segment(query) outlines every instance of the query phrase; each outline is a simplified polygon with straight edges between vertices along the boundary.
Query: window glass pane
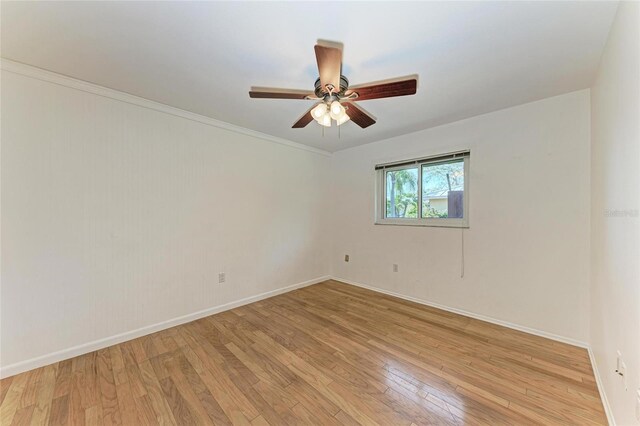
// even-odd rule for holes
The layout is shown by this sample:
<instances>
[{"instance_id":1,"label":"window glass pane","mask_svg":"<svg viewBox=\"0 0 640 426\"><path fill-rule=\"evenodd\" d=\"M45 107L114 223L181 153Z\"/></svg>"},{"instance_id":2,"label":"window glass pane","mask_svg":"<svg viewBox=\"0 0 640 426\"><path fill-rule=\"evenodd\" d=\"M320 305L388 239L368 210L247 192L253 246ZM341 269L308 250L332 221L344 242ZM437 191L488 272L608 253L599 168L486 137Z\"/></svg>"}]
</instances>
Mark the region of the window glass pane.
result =
<instances>
[{"instance_id":1,"label":"window glass pane","mask_svg":"<svg viewBox=\"0 0 640 426\"><path fill-rule=\"evenodd\" d=\"M391 218L418 218L418 167L391 171L385 171L386 191L386 217Z\"/></svg>"},{"instance_id":2,"label":"window glass pane","mask_svg":"<svg viewBox=\"0 0 640 426\"><path fill-rule=\"evenodd\" d=\"M422 166L422 218L463 218L464 184L464 159L444 163L430 164L426 164Z\"/></svg>"}]
</instances>

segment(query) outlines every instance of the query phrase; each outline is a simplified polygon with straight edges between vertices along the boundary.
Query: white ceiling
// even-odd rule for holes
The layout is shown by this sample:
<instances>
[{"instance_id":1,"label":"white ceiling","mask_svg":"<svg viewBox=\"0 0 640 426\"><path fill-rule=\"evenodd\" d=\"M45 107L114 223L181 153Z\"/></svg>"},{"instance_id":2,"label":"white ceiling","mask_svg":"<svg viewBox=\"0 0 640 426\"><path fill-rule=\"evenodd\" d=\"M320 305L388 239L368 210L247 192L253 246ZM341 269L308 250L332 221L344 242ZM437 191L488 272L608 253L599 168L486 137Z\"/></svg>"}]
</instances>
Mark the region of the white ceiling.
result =
<instances>
[{"instance_id":1,"label":"white ceiling","mask_svg":"<svg viewBox=\"0 0 640 426\"><path fill-rule=\"evenodd\" d=\"M590 86L617 7L617 2L447 2L404 3L384 2L327 3L165 2L2 2L2 56L8 58L255 130L332 152ZM343 74L354 84L419 73L418 93L414 96L360 102L379 122L364 130L351 123L341 126L340 139L336 127L326 130L323 138L321 127L314 122L302 130L290 128L313 101L249 99L247 91L253 86L312 89L317 75L313 46L318 38L344 42Z\"/></svg>"}]
</instances>

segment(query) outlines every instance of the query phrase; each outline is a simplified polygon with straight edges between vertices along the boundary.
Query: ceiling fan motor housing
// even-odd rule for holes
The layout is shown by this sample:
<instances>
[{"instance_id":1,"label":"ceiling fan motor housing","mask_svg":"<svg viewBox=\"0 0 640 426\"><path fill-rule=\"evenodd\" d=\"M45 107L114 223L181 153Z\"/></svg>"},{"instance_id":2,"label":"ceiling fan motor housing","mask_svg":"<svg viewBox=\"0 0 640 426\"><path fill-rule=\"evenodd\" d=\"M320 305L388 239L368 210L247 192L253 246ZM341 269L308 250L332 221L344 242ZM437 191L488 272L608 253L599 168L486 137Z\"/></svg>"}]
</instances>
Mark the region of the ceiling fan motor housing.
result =
<instances>
[{"instance_id":1,"label":"ceiling fan motor housing","mask_svg":"<svg viewBox=\"0 0 640 426\"><path fill-rule=\"evenodd\" d=\"M346 90L347 90L349 83L348 79L344 75L340 75L340 86L339 90L334 90L332 95L343 95ZM315 95L319 98L323 98L330 95L330 94L325 88L321 86L320 77L315 82Z\"/></svg>"}]
</instances>

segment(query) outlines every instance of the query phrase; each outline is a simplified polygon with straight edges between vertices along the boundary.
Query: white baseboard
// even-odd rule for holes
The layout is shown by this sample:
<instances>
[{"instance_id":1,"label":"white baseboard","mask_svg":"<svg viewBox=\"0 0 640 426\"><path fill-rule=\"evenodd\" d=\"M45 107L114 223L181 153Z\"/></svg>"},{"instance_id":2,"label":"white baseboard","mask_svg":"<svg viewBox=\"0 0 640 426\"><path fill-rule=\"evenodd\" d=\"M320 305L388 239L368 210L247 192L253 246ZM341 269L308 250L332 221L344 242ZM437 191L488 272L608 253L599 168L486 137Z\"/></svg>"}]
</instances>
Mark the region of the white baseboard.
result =
<instances>
[{"instance_id":1,"label":"white baseboard","mask_svg":"<svg viewBox=\"0 0 640 426\"><path fill-rule=\"evenodd\" d=\"M591 347L587 347L592 367L599 393L607 418L609 425L614 426L616 425L614 417L608 400L606 395L599 371L597 365L595 357Z\"/></svg>"},{"instance_id":2,"label":"white baseboard","mask_svg":"<svg viewBox=\"0 0 640 426\"><path fill-rule=\"evenodd\" d=\"M390 291L349 280L337 277L332 277L331 279L355 286L396 297L424 305L469 317L524 332L564 343L583 348L588 348L590 344L571 338L562 336L513 323L460 309L450 307L436 303Z\"/></svg>"},{"instance_id":3,"label":"white baseboard","mask_svg":"<svg viewBox=\"0 0 640 426\"><path fill-rule=\"evenodd\" d=\"M171 319L130 331L51 353L16 363L0 367L0 378L4 378L47 365L117 344L169 328L241 306L265 299L297 289L312 285L330 279L329 275L317 278L245 298Z\"/></svg>"},{"instance_id":4,"label":"white baseboard","mask_svg":"<svg viewBox=\"0 0 640 426\"><path fill-rule=\"evenodd\" d=\"M337 277L331 277L332 280L359 287L400 298L406 300L432 307L499 325L516 330L587 349L590 359L598 389L609 425L614 426L616 425L601 379L593 352L589 344L578 340L535 329L482 315L455 308L448 307L443 305L390 291L374 287L353 281Z\"/></svg>"},{"instance_id":5,"label":"white baseboard","mask_svg":"<svg viewBox=\"0 0 640 426\"><path fill-rule=\"evenodd\" d=\"M323 276L317 278L210 308L123 333L41 356L9 365L0 368L0 378L4 378L67 359L127 341L218 313L321 282L330 279L414 302L514 329L587 349L591 362L599 392L609 424L615 426L615 422L600 376L592 349L587 343L489 317L423 300L359 283L338 277Z\"/></svg>"}]
</instances>

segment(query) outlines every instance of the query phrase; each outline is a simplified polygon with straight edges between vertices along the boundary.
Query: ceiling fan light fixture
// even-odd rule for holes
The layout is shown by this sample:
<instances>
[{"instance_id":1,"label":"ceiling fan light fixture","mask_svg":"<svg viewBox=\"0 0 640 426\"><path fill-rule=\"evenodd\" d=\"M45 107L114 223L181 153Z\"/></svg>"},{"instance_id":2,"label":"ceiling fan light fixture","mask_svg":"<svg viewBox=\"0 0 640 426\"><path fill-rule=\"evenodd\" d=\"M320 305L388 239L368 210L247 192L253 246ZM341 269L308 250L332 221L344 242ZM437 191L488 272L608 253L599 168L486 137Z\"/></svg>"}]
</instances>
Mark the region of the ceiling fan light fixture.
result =
<instances>
[{"instance_id":1,"label":"ceiling fan light fixture","mask_svg":"<svg viewBox=\"0 0 640 426\"><path fill-rule=\"evenodd\" d=\"M335 121L337 121L337 125L339 126L350 120L350 118L345 112Z\"/></svg>"},{"instance_id":2,"label":"ceiling fan light fixture","mask_svg":"<svg viewBox=\"0 0 640 426\"><path fill-rule=\"evenodd\" d=\"M340 102L336 100L331 103L330 110L329 115L330 113L331 118L337 121L345 112L345 108L342 106Z\"/></svg>"},{"instance_id":3,"label":"ceiling fan light fixture","mask_svg":"<svg viewBox=\"0 0 640 426\"><path fill-rule=\"evenodd\" d=\"M322 103L319 104L313 108L312 113L313 117L319 122L321 121L323 117L327 115L327 108L326 104Z\"/></svg>"},{"instance_id":4,"label":"ceiling fan light fixture","mask_svg":"<svg viewBox=\"0 0 640 426\"><path fill-rule=\"evenodd\" d=\"M332 123L332 120L329 114L325 114L321 119L317 120L320 125L327 127L331 127Z\"/></svg>"}]
</instances>

